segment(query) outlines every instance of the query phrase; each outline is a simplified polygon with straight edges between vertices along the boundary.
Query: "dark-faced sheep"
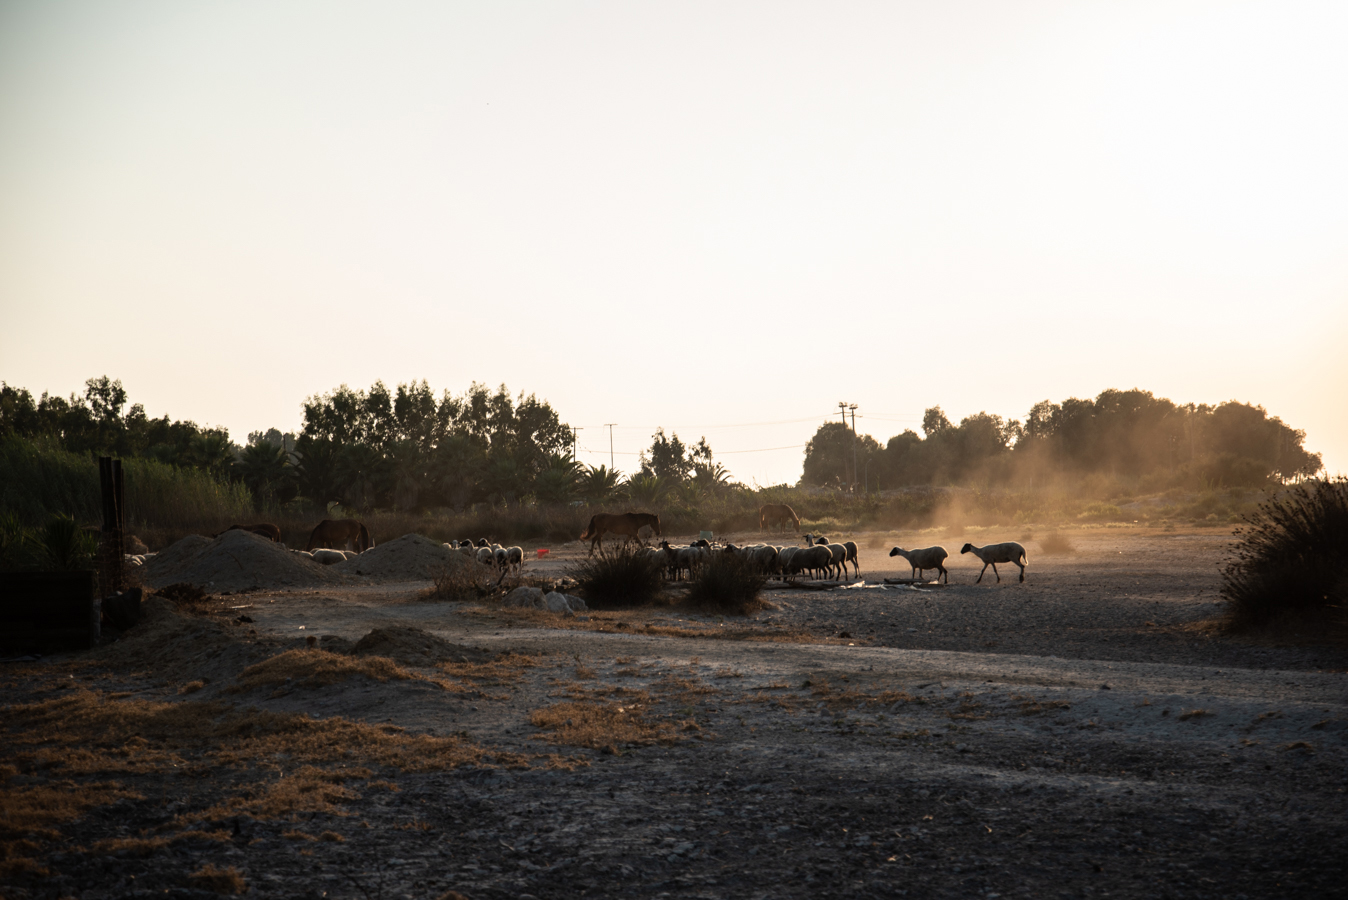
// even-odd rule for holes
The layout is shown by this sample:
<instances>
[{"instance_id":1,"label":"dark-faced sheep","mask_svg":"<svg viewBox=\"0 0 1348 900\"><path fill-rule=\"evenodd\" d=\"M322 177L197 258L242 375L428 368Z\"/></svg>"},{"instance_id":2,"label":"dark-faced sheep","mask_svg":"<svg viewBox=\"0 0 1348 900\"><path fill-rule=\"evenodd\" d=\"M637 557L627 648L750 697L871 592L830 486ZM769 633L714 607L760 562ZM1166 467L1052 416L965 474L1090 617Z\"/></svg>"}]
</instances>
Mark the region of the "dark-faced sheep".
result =
<instances>
[{"instance_id":1,"label":"dark-faced sheep","mask_svg":"<svg viewBox=\"0 0 1348 900\"><path fill-rule=\"evenodd\" d=\"M889 552L890 557L900 556L909 562L913 572L913 577L924 577L925 569L938 569L937 582L944 576L948 585L948 571L943 564L948 555L944 547L936 546L927 548L910 550L905 550L899 547L895 547Z\"/></svg>"},{"instance_id":2,"label":"dark-faced sheep","mask_svg":"<svg viewBox=\"0 0 1348 900\"><path fill-rule=\"evenodd\" d=\"M1020 568L1019 582L1023 582L1025 569L1028 562L1024 546L1017 542L1005 542L978 547L966 542L960 553L972 553L985 563L975 583L979 583L988 566L991 565L999 583L1000 577L995 563L1014 563Z\"/></svg>"}]
</instances>

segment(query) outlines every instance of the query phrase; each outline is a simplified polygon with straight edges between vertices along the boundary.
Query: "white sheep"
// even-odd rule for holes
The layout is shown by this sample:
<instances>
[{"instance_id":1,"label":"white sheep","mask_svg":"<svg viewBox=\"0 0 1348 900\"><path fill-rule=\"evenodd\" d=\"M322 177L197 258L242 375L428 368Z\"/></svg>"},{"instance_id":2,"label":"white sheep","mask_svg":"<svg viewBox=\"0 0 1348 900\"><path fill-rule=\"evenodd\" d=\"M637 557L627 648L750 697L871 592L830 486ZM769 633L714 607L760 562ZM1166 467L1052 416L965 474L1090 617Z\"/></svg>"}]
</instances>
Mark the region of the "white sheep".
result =
<instances>
[{"instance_id":1,"label":"white sheep","mask_svg":"<svg viewBox=\"0 0 1348 900\"><path fill-rule=\"evenodd\" d=\"M795 548L795 552L789 556L789 560L784 566L784 574L791 575L808 570L814 575L821 571L827 573L833 567L833 554L827 545L812 545L802 548Z\"/></svg>"},{"instance_id":2,"label":"white sheep","mask_svg":"<svg viewBox=\"0 0 1348 900\"><path fill-rule=\"evenodd\" d=\"M979 583L988 566L992 565L999 584L1000 578L995 563L1015 563L1020 569L1019 582L1025 581L1024 574L1028 561L1025 549L1020 543L1013 541L987 545L980 548L968 543L961 548L961 554L972 553L985 563L975 583Z\"/></svg>"},{"instance_id":3,"label":"white sheep","mask_svg":"<svg viewBox=\"0 0 1348 900\"><path fill-rule=\"evenodd\" d=\"M943 576L948 585L948 571L943 564L948 555L947 550L939 545L927 548L910 550L905 550L899 547L895 547L889 552L890 557L900 556L909 562L912 568L914 577L918 577L919 572L924 574L919 577L924 577L925 570L934 568L938 570L937 581Z\"/></svg>"},{"instance_id":4,"label":"white sheep","mask_svg":"<svg viewBox=\"0 0 1348 900\"><path fill-rule=\"evenodd\" d=\"M477 547L475 557L478 562L489 567L494 567L495 563L495 554L491 547Z\"/></svg>"},{"instance_id":5,"label":"white sheep","mask_svg":"<svg viewBox=\"0 0 1348 900\"><path fill-rule=\"evenodd\" d=\"M506 566L516 571L522 570L524 559L524 552L522 547L517 546L505 547L506 557Z\"/></svg>"},{"instance_id":6,"label":"white sheep","mask_svg":"<svg viewBox=\"0 0 1348 900\"><path fill-rule=\"evenodd\" d=\"M829 568L830 574L837 573L834 577L846 577L846 567L847 551L845 545L830 543L826 537L821 537L818 542L820 546L828 546L832 557L832 562Z\"/></svg>"}]
</instances>

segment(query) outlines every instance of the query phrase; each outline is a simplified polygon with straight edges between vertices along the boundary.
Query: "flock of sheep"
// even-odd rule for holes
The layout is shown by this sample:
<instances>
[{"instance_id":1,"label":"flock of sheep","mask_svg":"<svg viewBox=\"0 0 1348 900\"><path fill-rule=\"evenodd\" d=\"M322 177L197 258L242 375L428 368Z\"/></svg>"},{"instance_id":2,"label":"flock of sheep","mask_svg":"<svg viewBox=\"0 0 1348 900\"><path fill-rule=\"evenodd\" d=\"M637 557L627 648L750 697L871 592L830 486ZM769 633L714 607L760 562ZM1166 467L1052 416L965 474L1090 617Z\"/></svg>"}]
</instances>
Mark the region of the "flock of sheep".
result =
<instances>
[{"instance_id":1,"label":"flock of sheep","mask_svg":"<svg viewBox=\"0 0 1348 900\"><path fill-rule=\"evenodd\" d=\"M681 580L686 571L690 579L717 553L734 554L748 560L764 575L787 580L804 573L814 578L850 579L847 566L851 565L855 576L859 577L858 547L854 541L831 543L828 538L805 534L805 546L778 546L761 543L738 546L732 543L715 545L704 539L685 546L672 546L665 540L657 547L644 548L641 552L658 565L670 579ZM966 542L960 553L971 553L985 564L975 583L979 583L990 565L1000 583L996 563L1012 563L1020 568L1019 580L1023 582L1027 558L1025 548L1017 542L1005 542L978 547ZM949 554L942 546L911 550L895 547L890 552L890 557L900 556L910 563L915 578L931 569L937 570L937 581L944 577L947 584L949 574L944 563Z\"/></svg>"},{"instance_id":2,"label":"flock of sheep","mask_svg":"<svg viewBox=\"0 0 1348 900\"><path fill-rule=\"evenodd\" d=\"M510 572L517 572L522 569L524 558L523 549L518 546L505 547L482 538L475 542L470 540L452 541L445 543L446 547L456 550L466 556L503 574Z\"/></svg>"}]
</instances>

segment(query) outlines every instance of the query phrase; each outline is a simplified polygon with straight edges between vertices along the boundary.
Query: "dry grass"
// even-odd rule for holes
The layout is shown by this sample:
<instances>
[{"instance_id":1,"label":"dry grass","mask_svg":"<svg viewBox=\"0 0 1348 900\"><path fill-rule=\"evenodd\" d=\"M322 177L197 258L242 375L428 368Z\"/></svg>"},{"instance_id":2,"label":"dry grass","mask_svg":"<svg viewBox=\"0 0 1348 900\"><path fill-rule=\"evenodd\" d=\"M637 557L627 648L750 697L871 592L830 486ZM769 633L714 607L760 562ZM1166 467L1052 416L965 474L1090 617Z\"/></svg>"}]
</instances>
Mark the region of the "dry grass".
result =
<instances>
[{"instance_id":1,"label":"dry grass","mask_svg":"<svg viewBox=\"0 0 1348 900\"><path fill-rule=\"evenodd\" d=\"M229 688L230 693L245 692L263 687L289 684L296 687L319 687L334 684L355 676L363 676L382 683L390 680L417 680L419 676L386 658L380 657L352 657L317 649L297 649L283 653L247 668L239 675L237 683Z\"/></svg>"},{"instance_id":2,"label":"dry grass","mask_svg":"<svg viewBox=\"0 0 1348 900\"><path fill-rule=\"evenodd\" d=\"M140 796L114 782L102 781L110 774L157 774L174 765L186 775L211 776L217 792L214 806L179 816L174 825L216 820L245 811L260 819L286 817L302 811L342 815L341 804L358 796L347 783L371 778L370 765L422 772L468 765L524 767L526 758L517 754L493 753L459 737L413 736L394 726L374 726L338 718L324 720L203 701L160 702L118 698L79 688L54 699L0 708L0 726L12 764L0 771L6 779L0 787L0 866L6 872L35 871L31 844L60 838L53 826L80 818L89 809ZM42 772L50 781L44 784L14 785L12 777L20 771ZM135 844L138 851L153 852L155 844ZM200 831L171 840L201 839ZM565 765L565 761L549 760L548 766Z\"/></svg>"},{"instance_id":3,"label":"dry grass","mask_svg":"<svg viewBox=\"0 0 1348 900\"><path fill-rule=\"evenodd\" d=\"M475 663L437 663L436 668L450 677L482 685L508 685L520 683L527 671L540 665L542 659L522 654L518 654L507 651L489 662Z\"/></svg>"},{"instance_id":4,"label":"dry grass","mask_svg":"<svg viewBox=\"0 0 1348 900\"><path fill-rule=\"evenodd\" d=\"M219 894L235 895L245 893L249 888L241 872L232 867L220 869L209 863L188 876L188 883L195 888Z\"/></svg>"},{"instance_id":5,"label":"dry grass","mask_svg":"<svg viewBox=\"0 0 1348 900\"><path fill-rule=\"evenodd\" d=\"M687 729L683 733L676 725L666 721L650 721L643 712L643 704L630 701L612 702L582 700L564 702L531 712L530 721L536 727L546 732L537 738L556 744L596 749L607 753L620 754L620 748L657 744L672 744L684 739Z\"/></svg>"},{"instance_id":6,"label":"dry grass","mask_svg":"<svg viewBox=\"0 0 1348 900\"><path fill-rule=\"evenodd\" d=\"M505 627L548 628L558 630L583 630L604 633L620 633L625 632L683 638L734 640L756 642L846 644L846 640L816 636L804 629L770 625L749 624L729 626L714 622L684 621L674 624L662 624L653 618L668 619L665 610L655 612L644 610L616 611L591 611L587 620L561 617L545 611L525 609L471 608L461 610L465 615Z\"/></svg>"},{"instance_id":7,"label":"dry grass","mask_svg":"<svg viewBox=\"0 0 1348 900\"><path fill-rule=\"evenodd\" d=\"M852 709L860 707L892 706L897 703L908 703L914 700L911 694L901 690L887 689L868 691L851 684L841 689L835 688L829 680L822 678L818 681L809 680L802 686L809 688L816 702L824 702L829 710ZM843 676L842 681L849 681L848 676Z\"/></svg>"},{"instance_id":8,"label":"dry grass","mask_svg":"<svg viewBox=\"0 0 1348 900\"><path fill-rule=\"evenodd\" d=\"M1193 709L1181 713L1177 718L1181 722L1213 715L1209 710L1201 709Z\"/></svg>"},{"instance_id":9,"label":"dry grass","mask_svg":"<svg viewBox=\"0 0 1348 900\"><path fill-rule=\"evenodd\" d=\"M1062 700L1044 700L1024 695L1012 695L1010 699L1017 704L1019 714L1023 716L1036 715L1070 709L1070 703Z\"/></svg>"}]
</instances>

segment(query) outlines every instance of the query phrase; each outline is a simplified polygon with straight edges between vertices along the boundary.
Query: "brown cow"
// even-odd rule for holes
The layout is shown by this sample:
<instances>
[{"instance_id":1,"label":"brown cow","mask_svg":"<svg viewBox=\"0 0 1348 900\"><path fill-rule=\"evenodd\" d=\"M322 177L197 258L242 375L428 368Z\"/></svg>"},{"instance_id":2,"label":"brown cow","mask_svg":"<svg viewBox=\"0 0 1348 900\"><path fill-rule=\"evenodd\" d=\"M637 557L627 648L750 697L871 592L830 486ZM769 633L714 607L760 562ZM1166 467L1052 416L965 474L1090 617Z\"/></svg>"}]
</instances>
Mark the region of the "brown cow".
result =
<instances>
[{"instance_id":1,"label":"brown cow","mask_svg":"<svg viewBox=\"0 0 1348 900\"><path fill-rule=\"evenodd\" d=\"M799 518L788 504L768 504L760 507L760 530L770 530L772 525L779 523L784 531L788 522L792 524L795 531L799 532L800 528Z\"/></svg>"},{"instance_id":2,"label":"brown cow","mask_svg":"<svg viewBox=\"0 0 1348 900\"><path fill-rule=\"evenodd\" d=\"M602 550L602 536L607 533L624 535L624 543L631 538L641 541L639 530L644 527L650 527L657 536L662 536L659 518L656 514L627 512L622 514L597 514L593 515L585 531L578 539L591 541L590 555L593 555L596 545Z\"/></svg>"},{"instance_id":3,"label":"brown cow","mask_svg":"<svg viewBox=\"0 0 1348 900\"><path fill-rule=\"evenodd\" d=\"M311 551L321 548L349 550L364 552L374 545L364 524L352 519L324 520L315 527L305 549Z\"/></svg>"},{"instance_id":4,"label":"brown cow","mask_svg":"<svg viewBox=\"0 0 1348 900\"><path fill-rule=\"evenodd\" d=\"M281 539L281 533L278 525L267 523L243 525L237 524L213 536L218 537L228 531L237 530L241 530L256 534L269 539L274 542L280 543Z\"/></svg>"}]
</instances>

